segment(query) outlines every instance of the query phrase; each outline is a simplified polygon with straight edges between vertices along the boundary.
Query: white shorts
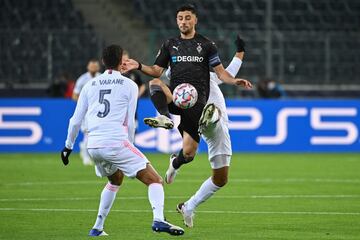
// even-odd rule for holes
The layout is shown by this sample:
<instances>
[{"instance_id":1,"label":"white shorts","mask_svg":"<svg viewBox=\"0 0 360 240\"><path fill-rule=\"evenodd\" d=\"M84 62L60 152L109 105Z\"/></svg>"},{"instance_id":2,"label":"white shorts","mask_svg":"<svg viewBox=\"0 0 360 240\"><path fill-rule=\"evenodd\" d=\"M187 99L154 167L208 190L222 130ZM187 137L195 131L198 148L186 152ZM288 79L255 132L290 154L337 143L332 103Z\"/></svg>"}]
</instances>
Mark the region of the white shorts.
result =
<instances>
[{"instance_id":1,"label":"white shorts","mask_svg":"<svg viewBox=\"0 0 360 240\"><path fill-rule=\"evenodd\" d=\"M209 159L212 168L215 169L230 165L230 160L232 153L231 143L228 126L228 116L226 112L226 106L224 97L216 81L212 80L210 82L210 89L209 98L206 104L214 103L217 108L221 111L221 117L219 121L214 125L209 127L202 135L203 139L207 142Z\"/></svg>"},{"instance_id":2,"label":"white shorts","mask_svg":"<svg viewBox=\"0 0 360 240\"><path fill-rule=\"evenodd\" d=\"M215 124L215 126L209 126L209 127L202 135L203 139L205 140L208 146L208 150L209 158L211 158L217 155L223 154L228 155L232 155L231 141L230 138L227 122L224 122L222 118L221 117L220 121Z\"/></svg>"},{"instance_id":3,"label":"white shorts","mask_svg":"<svg viewBox=\"0 0 360 240\"><path fill-rule=\"evenodd\" d=\"M217 169L228 166L229 168L231 160L231 155L217 155L208 160L210 161L210 164L212 169Z\"/></svg>"},{"instance_id":4,"label":"white shorts","mask_svg":"<svg viewBox=\"0 0 360 240\"><path fill-rule=\"evenodd\" d=\"M96 148L89 148L88 151L95 164L95 171L97 176L102 177L109 176L115 173L118 169L124 173L128 177L132 178L136 177L137 173L141 170L145 169L147 164L149 163L148 159L132 144L128 141L123 141L123 147Z\"/></svg>"},{"instance_id":5,"label":"white shorts","mask_svg":"<svg viewBox=\"0 0 360 240\"><path fill-rule=\"evenodd\" d=\"M215 125L211 126L207 129L205 131L202 135L202 137L205 141L207 143L209 160L212 168L215 169L230 165L230 161L232 153L231 142L229 133L227 117L222 114L220 120ZM228 159L225 163L222 159L220 162L214 162L219 160L215 157L220 155L231 156L225 159Z\"/></svg>"}]
</instances>

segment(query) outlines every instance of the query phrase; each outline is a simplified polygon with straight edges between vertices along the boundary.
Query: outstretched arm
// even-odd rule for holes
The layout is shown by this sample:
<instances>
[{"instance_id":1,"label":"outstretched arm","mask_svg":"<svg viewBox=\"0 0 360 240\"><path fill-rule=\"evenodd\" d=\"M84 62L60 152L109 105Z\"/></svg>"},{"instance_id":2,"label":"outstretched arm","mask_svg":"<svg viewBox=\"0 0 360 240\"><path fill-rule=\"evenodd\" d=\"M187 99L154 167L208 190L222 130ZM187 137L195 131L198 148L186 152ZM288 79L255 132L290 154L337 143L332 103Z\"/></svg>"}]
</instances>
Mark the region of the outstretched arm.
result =
<instances>
[{"instance_id":1,"label":"outstretched arm","mask_svg":"<svg viewBox=\"0 0 360 240\"><path fill-rule=\"evenodd\" d=\"M133 59L129 59L125 61L124 61L121 67L122 72L127 72L131 70L135 70L136 69L141 71L145 74L156 78L160 77L164 69L164 68L161 67L157 65L149 66L142 64L139 62Z\"/></svg>"},{"instance_id":2,"label":"outstretched arm","mask_svg":"<svg viewBox=\"0 0 360 240\"><path fill-rule=\"evenodd\" d=\"M219 79L228 84L241 86L245 88L246 89L250 89L252 88L252 84L247 80L238 78L235 78L228 73L224 68L222 64L219 64L219 65L213 68L215 72Z\"/></svg>"}]
</instances>

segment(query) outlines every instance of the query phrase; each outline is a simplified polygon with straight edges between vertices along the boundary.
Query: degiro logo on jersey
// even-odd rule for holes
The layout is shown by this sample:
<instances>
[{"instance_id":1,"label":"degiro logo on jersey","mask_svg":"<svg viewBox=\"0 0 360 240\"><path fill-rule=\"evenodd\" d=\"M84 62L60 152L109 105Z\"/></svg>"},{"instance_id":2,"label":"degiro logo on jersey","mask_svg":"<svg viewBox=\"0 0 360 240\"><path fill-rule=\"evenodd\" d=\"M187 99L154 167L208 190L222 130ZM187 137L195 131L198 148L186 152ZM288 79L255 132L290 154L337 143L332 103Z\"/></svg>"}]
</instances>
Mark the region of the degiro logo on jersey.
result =
<instances>
[{"instance_id":1,"label":"degiro logo on jersey","mask_svg":"<svg viewBox=\"0 0 360 240\"><path fill-rule=\"evenodd\" d=\"M203 57L195 56L172 56L171 58L173 63L180 62L203 62L204 58Z\"/></svg>"}]
</instances>

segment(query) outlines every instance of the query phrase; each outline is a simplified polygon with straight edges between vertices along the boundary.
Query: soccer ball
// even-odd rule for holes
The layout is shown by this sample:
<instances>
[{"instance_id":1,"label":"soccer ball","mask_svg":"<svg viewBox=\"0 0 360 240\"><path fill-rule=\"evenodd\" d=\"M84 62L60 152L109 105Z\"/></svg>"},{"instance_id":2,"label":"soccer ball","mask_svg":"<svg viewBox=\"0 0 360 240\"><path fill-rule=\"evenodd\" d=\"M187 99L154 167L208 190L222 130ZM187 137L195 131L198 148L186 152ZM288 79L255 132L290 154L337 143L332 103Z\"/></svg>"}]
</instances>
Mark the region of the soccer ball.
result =
<instances>
[{"instance_id":1,"label":"soccer ball","mask_svg":"<svg viewBox=\"0 0 360 240\"><path fill-rule=\"evenodd\" d=\"M183 109L187 109L193 107L197 101L198 97L198 94L196 88L192 85L188 83L182 83L175 88L173 92L173 101L176 106Z\"/></svg>"}]
</instances>

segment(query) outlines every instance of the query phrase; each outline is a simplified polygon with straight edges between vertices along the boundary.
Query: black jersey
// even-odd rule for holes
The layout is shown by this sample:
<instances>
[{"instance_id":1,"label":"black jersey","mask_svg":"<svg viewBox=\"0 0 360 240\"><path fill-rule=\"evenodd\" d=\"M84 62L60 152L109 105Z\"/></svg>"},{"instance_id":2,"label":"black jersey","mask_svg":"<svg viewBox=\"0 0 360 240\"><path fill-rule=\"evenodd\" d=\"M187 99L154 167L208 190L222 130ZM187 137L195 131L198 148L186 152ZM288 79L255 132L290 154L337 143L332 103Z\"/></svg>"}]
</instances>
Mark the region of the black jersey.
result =
<instances>
[{"instance_id":1,"label":"black jersey","mask_svg":"<svg viewBox=\"0 0 360 240\"><path fill-rule=\"evenodd\" d=\"M214 67L222 63L219 58L216 46L213 42L199 34L196 33L193 39L183 39L179 36L174 38L171 38L164 42L155 61L155 65L165 68L171 67L171 74L170 87L172 91L177 85L184 83L190 83L197 89L198 95L198 102L199 102L205 105L209 95L209 86L210 76L209 71L210 66Z\"/></svg>"}]
</instances>

